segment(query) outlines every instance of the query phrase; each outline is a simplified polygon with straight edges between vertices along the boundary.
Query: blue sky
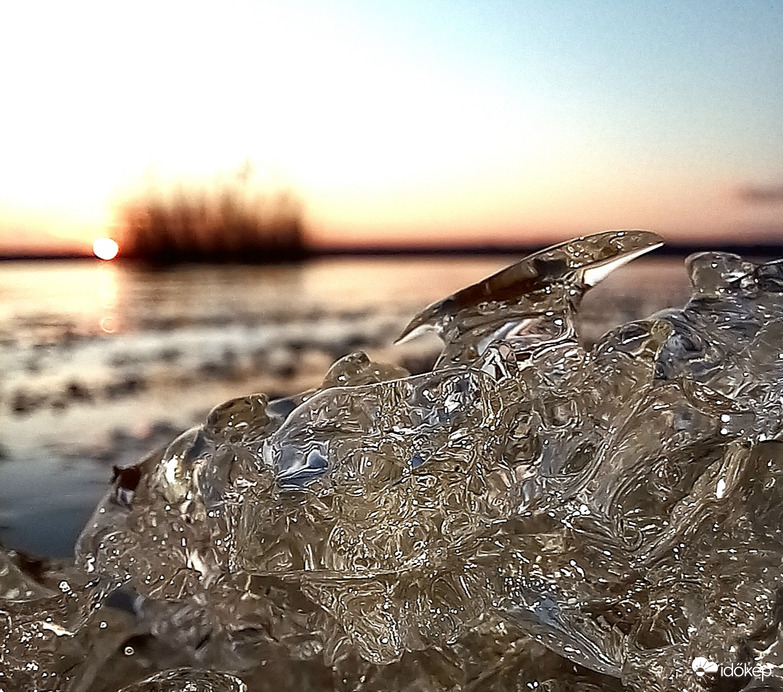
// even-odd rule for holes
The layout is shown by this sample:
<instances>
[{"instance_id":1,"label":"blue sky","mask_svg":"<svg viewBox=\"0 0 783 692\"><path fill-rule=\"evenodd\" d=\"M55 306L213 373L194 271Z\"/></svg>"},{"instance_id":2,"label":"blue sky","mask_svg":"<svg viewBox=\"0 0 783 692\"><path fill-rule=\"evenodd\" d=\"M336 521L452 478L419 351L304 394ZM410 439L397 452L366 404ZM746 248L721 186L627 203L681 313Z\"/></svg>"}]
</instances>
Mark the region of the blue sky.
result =
<instances>
[{"instance_id":1,"label":"blue sky","mask_svg":"<svg viewBox=\"0 0 783 692\"><path fill-rule=\"evenodd\" d=\"M781 203L750 204L737 193L744 185L779 190L783 171L783 2L576 2L311 0L208 3L146 2L124 5L77 0L67 3L26 3L0 10L0 88L6 105L0 136L0 245L89 244L94 236L115 233L117 207L145 181L200 180L253 160L259 184L291 186L304 201L313 239L316 243L536 242L616 227L651 227L674 240L783 239Z\"/></svg>"},{"instance_id":2,"label":"blue sky","mask_svg":"<svg viewBox=\"0 0 783 692\"><path fill-rule=\"evenodd\" d=\"M355 17L360 31L385 37L389 51L399 47L414 59L458 75L520 107L526 104L579 126L584 134L658 157L689 157L695 164L724 165L736 171L748 165L749 173L780 174L783 130L779 125L783 112L783 3L777 2L581 2L397 2L334 3L335 12Z\"/></svg>"}]
</instances>

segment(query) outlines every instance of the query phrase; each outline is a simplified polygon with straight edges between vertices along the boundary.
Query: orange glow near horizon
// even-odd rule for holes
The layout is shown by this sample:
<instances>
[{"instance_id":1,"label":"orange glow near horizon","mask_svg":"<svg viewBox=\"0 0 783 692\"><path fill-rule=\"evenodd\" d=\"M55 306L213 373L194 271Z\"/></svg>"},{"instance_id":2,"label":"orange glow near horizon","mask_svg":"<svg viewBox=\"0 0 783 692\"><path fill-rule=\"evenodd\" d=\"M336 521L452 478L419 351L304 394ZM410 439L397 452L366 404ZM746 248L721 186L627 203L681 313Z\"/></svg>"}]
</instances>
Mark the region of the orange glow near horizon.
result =
<instances>
[{"instance_id":1,"label":"orange glow near horizon","mask_svg":"<svg viewBox=\"0 0 783 692\"><path fill-rule=\"evenodd\" d=\"M783 16L773 7L670 5L644 9L612 2L590 12L577 0L564 3L433 3L336 0L277 3L272 0L238 0L227 4L139 1L130 6L86 0L48 5L44 15L28 2L9 6L0 28L0 62L15 66L0 77L0 94L4 101L0 171L0 252L68 250L87 254L95 237L119 237L118 208L140 190L208 180L253 162L253 184L263 190L290 189L303 204L307 237L314 246L544 243L609 228L650 228L675 241L733 238L747 242L783 239L782 195L740 195L741 185L782 189L780 112L783 108L783 72L778 55Z\"/></svg>"}]
</instances>

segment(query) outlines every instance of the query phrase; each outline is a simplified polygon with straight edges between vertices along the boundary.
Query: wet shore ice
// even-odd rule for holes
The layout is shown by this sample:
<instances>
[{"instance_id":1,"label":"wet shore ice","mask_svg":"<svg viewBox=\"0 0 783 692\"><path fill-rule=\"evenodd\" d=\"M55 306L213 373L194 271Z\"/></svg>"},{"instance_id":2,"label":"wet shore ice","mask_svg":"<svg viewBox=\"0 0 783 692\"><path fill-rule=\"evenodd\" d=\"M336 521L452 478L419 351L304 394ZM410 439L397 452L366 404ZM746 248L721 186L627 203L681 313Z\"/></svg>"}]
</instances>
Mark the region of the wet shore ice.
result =
<instances>
[{"instance_id":1,"label":"wet shore ice","mask_svg":"<svg viewBox=\"0 0 783 692\"><path fill-rule=\"evenodd\" d=\"M242 689L232 677L208 681L208 670L231 671L255 689L501 688L695 690L716 684L751 690L778 686L780 533L781 307L783 272L779 263L752 264L734 256L704 253L688 261L694 294L688 306L619 326L586 349L579 340L576 312L592 271L656 245L653 235L631 232L594 236L546 251L425 311L417 321L442 333L446 346L432 373L415 376L357 354L335 363L318 390L272 403L261 394L235 399L213 410L206 422L121 474L87 526L77 547L77 569L52 587L57 569L41 568L43 586L11 559L5 571L23 604L6 610L16 625L1 649L15 676L47 687L54 672L71 685L89 685L89 675L123 660L129 681L161 666L160 644L173 645L183 665L196 689ZM127 617L104 605L96 616L89 611L118 586L137 595L135 633L125 638ZM97 632L117 626L117 639L94 652L92 673L72 663ZM692 666L703 658L723 664L753 663L766 679L732 679L726 665L705 671ZM24 652L34 651L47 670L30 671ZM132 689L166 689L154 680Z\"/></svg>"}]
</instances>

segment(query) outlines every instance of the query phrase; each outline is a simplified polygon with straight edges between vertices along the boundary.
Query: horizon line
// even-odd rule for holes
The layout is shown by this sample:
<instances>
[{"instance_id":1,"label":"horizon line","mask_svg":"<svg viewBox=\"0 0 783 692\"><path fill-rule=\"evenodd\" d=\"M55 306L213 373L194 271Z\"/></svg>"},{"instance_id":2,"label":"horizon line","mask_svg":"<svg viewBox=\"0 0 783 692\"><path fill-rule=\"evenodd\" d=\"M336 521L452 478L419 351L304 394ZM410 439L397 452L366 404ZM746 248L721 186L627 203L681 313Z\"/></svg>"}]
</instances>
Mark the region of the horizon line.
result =
<instances>
[{"instance_id":1,"label":"horizon line","mask_svg":"<svg viewBox=\"0 0 783 692\"><path fill-rule=\"evenodd\" d=\"M307 248L302 256L293 261L305 261L322 257L351 256L355 257L432 256L491 256L528 254L550 247L550 244L528 243L484 243L449 246L437 245L354 245ZM721 242L714 245L676 242L667 243L656 249L654 256L683 256L704 251L719 251L742 255L783 256L783 242L762 242L749 243ZM66 251L58 252L45 252L23 251L21 252L0 252L0 261L33 261L80 260L97 259L92 253ZM125 262L135 260L123 259L121 253L115 261ZM254 264L262 264L266 262L247 262ZM269 263L286 263L278 260ZM225 263L215 259L216 264Z\"/></svg>"}]
</instances>

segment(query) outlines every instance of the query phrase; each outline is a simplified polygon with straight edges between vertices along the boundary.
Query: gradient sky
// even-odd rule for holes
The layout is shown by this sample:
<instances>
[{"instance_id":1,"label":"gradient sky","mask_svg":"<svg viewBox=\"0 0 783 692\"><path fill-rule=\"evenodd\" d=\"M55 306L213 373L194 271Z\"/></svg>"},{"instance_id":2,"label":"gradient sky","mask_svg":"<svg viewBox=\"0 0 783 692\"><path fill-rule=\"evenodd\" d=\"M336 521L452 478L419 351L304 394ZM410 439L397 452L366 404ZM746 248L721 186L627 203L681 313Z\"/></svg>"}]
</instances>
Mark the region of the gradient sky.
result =
<instances>
[{"instance_id":1,"label":"gradient sky","mask_svg":"<svg viewBox=\"0 0 783 692\"><path fill-rule=\"evenodd\" d=\"M0 248L69 246L86 249L95 236L113 233L117 204L149 180L200 179L253 161L260 184L293 188L305 204L308 225L315 243L542 242L609 228L646 226L673 240L783 239L783 1L701 1L365 0L303 0L283 2L52 2L5 3L0 17Z\"/></svg>"}]
</instances>

